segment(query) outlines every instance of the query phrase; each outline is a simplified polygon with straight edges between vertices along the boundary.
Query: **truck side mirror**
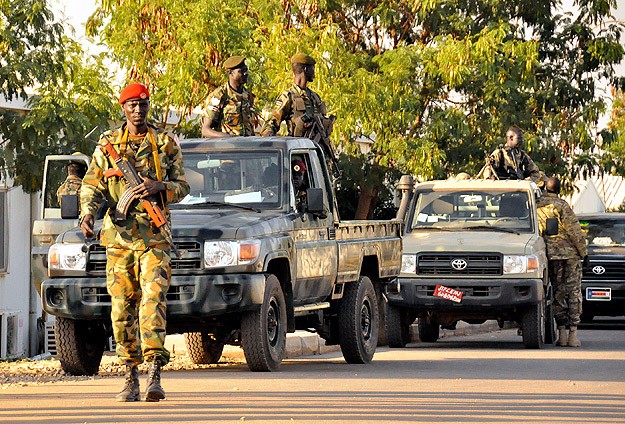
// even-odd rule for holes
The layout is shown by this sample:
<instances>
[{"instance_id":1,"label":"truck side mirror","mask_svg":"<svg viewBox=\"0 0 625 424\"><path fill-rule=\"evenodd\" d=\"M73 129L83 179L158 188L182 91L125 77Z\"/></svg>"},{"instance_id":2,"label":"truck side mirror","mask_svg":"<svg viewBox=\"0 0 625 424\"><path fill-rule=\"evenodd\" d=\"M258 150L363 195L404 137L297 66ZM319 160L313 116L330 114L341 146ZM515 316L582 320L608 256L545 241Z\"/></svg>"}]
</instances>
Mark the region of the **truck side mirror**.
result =
<instances>
[{"instance_id":1,"label":"truck side mirror","mask_svg":"<svg viewBox=\"0 0 625 424\"><path fill-rule=\"evenodd\" d=\"M61 219L75 219L79 217L79 209L78 194L73 194L69 195L61 195Z\"/></svg>"},{"instance_id":2,"label":"truck side mirror","mask_svg":"<svg viewBox=\"0 0 625 424\"><path fill-rule=\"evenodd\" d=\"M324 212L323 193L323 188L310 188L306 190L307 196L307 211L314 214L316 213L320 213Z\"/></svg>"},{"instance_id":3,"label":"truck side mirror","mask_svg":"<svg viewBox=\"0 0 625 424\"><path fill-rule=\"evenodd\" d=\"M544 232L543 235L549 236L553 236L558 234L559 227L558 220L557 218L547 218L546 221L546 227Z\"/></svg>"}]
</instances>

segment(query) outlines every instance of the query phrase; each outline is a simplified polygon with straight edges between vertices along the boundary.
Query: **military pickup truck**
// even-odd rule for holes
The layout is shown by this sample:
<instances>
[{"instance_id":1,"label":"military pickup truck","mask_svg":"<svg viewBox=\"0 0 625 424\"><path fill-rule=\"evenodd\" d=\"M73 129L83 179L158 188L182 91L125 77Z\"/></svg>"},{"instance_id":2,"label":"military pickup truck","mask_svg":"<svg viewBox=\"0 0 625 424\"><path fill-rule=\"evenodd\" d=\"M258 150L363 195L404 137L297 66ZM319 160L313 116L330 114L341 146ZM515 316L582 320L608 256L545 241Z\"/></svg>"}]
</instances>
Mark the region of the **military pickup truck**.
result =
<instances>
[{"instance_id":1,"label":"military pickup truck","mask_svg":"<svg viewBox=\"0 0 625 424\"><path fill-rule=\"evenodd\" d=\"M278 370L285 353L286 333L300 329L316 332L330 345L339 344L347 363L369 363L377 347L379 324L379 303L382 298L382 286L399 274L401 263L401 221L340 221L330 175L321 148L308 139L279 137L242 137L223 139L194 139L181 141L186 176L191 188L190 194L179 203L170 206L174 244L181 253L180 257L172 256L172 280L167 296L167 333L184 333L189 355L195 363L217 363L225 344L241 345L249 368L254 371ZM56 317L55 331L58 357L64 370L72 374L89 375L97 373L106 342L110 336L110 301L105 282L105 249L97 243L86 243L79 229L75 228L59 235L48 256L49 278L43 282L41 290L43 309ZM296 160L305 164L304 189L294 190L290 164Z\"/></svg>"},{"instance_id":2,"label":"military pickup truck","mask_svg":"<svg viewBox=\"0 0 625 424\"><path fill-rule=\"evenodd\" d=\"M555 326L552 309L553 292L549 280L545 244L539 232L535 200L541 193L534 183L526 181L450 180L417 183L405 213L404 240L401 275L384 288L388 302L386 324L388 342L390 347L404 347L410 340L410 326L417 317L419 337L423 342L435 342L439 337L441 327L453 329L460 320L473 324L480 324L488 320L497 320L502 328L506 320L520 324L524 345L529 348L542 348L545 342L553 343L555 338Z\"/></svg>"}]
</instances>

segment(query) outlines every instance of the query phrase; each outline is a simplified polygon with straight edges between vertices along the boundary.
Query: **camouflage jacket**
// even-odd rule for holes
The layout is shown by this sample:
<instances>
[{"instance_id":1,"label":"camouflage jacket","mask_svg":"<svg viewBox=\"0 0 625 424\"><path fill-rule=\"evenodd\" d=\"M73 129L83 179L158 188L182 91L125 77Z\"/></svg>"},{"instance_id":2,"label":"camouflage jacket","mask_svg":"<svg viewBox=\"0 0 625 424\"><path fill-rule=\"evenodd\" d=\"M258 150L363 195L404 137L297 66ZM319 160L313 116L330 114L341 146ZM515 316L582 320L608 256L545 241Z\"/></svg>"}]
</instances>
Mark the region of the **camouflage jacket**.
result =
<instances>
[{"instance_id":1,"label":"camouflage jacket","mask_svg":"<svg viewBox=\"0 0 625 424\"><path fill-rule=\"evenodd\" d=\"M105 171L116 168L113 161L97 146L93 154L93 159L86 174L80 191L81 209L81 216L88 214L94 215L103 201L107 201L108 211L105 216L100 234L100 244L109 247L118 247L136 250L145 250L150 247L168 248L167 244L160 232L151 222L148 214L136 199L131 205L125 220L114 220L114 212L120 198L126 189L126 182L118 176L105 177ZM189 186L185 177L180 146L170 137L162 133L158 133L155 128L150 126L149 131L154 133L165 190L160 197L161 206L179 201L189 193ZM124 127L106 134L122 158L130 162L141 176L157 180L151 143L148 136L134 137L129 135L125 150L120 134ZM170 215L166 212L168 220Z\"/></svg>"},{"instance_id":2,"label":"camouflage jacket","mask_svg":"<svg viewBox=\"0 0 625 424\"><path fill-rule=\"evenodd\" d=\"M266 136L270 131L277 135L281 122L285 120L287 127L287 132L288 136L302 136L304 133L304 122L301 118L305 115L311 116L317 114L326 115L326 108L325 104L315 92L308 88L302 89L294 83L293 85L281 94L278 98L275 104L271 119L266 121L260 133Z\"/></svg>"},{"instance_id":3,"label":"camouflage jacket","mask_svg":"<svg viewBox=\"0 0 625 424\"><path fill-rule=\"evenodd\" d=\"M525 151L517 148L512 149L506 146L501 146L492 153L489 158L492 165L499 179L530 179L535 182L539 179L539 169Z\"/></svg>"},{"instance_id":4,"label":"camouflage jacket","mask_svg":"<svg viewBox=\"0 0 625 424\"><path fill-rule=\"evenodd\" d=\"M60 205L61 203L61 197L64 195L70 195L79 194L82 183L82 179L75 175L68 175L65 181L61 184L57 190L57 198Z\"/></svg>"},{"instance_id":5,"label":"camouflage jacket","mask_svg":"<svg viewBox=\"0 0 625 424\"><path fill-rule=\"evenodd\" d=\"M567 203L556 195L551 193L546 193L537 200L537 208L540 232L541 234L545 231L547 218L558 218L558 234L553 236L544 236L547 247L548 259L577 259L582 258L588 254L583 233L579 222L575 214Z\"/></svg>"},{"instance_id":6,"label":"camouflage jacket","mask_svg":"<svg viewBox=\"0 0 625 424\"><path fill-rule=\"evenodd\" d=\"M254 128L258 121L254 105L255 96L250 92L243 88L242 93L238 93L232 89L228 82L212 92L208 97L206 105L203 111L205 118L210 120L212 129L233 135L250 136L254 135Z\"/></svg>"}]
</instances>

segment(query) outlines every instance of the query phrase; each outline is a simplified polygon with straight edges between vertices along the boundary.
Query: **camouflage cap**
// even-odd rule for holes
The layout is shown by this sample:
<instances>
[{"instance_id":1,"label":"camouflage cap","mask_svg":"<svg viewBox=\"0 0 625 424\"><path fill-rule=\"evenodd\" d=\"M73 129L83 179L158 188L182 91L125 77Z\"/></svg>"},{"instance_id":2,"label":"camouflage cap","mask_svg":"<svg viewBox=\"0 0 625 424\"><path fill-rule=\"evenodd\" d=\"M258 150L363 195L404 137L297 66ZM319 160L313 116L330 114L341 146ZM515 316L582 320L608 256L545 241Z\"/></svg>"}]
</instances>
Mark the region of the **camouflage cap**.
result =
<instances>
[{"instance_id":1,"label":"camouflage cap","mask_svg":"<svg viewBox=\"0 0 625 424\"><path fill-rule=\"evenodd\" d=\"M316 61L310 56L306 54L302 53L297 53L291 57L291 63L297 63L307 65L315 65Z\"/></svg>"},{"instance_id":2,"label":"camouflage cap","mask_svg":"<svg viewBox=\"0 0 625 424\"><path fill-rule=\"evenodd\" d=\"M226 69L234 69L242 65L245 61L245 57L241 56L232 56L230 57L224 61L223 66Z\"/></svg>"}]
</instances>

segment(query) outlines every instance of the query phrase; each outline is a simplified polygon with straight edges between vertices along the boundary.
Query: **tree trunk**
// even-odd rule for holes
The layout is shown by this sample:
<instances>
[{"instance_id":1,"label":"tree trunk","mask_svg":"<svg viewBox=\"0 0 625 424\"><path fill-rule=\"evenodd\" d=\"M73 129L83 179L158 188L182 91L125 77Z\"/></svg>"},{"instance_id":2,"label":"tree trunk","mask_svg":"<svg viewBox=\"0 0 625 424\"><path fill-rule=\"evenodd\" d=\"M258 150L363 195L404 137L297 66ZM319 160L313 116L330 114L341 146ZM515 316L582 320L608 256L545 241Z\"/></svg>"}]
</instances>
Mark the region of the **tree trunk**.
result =
<instances>
[{"instance_id":1,"label":"tree trunk","mask_svg":"<svg viewBox=\"0 0 625 424\"><path fill-rule=\"evenodd\" d=\"M378 197L379 191L379 187L375 186L374 187L370 187L364 184L361 184L361 190L359 198L358 205L355 215L354 219L361 220L372 219L375 206Z\"/></svg>"}]
</instances>

